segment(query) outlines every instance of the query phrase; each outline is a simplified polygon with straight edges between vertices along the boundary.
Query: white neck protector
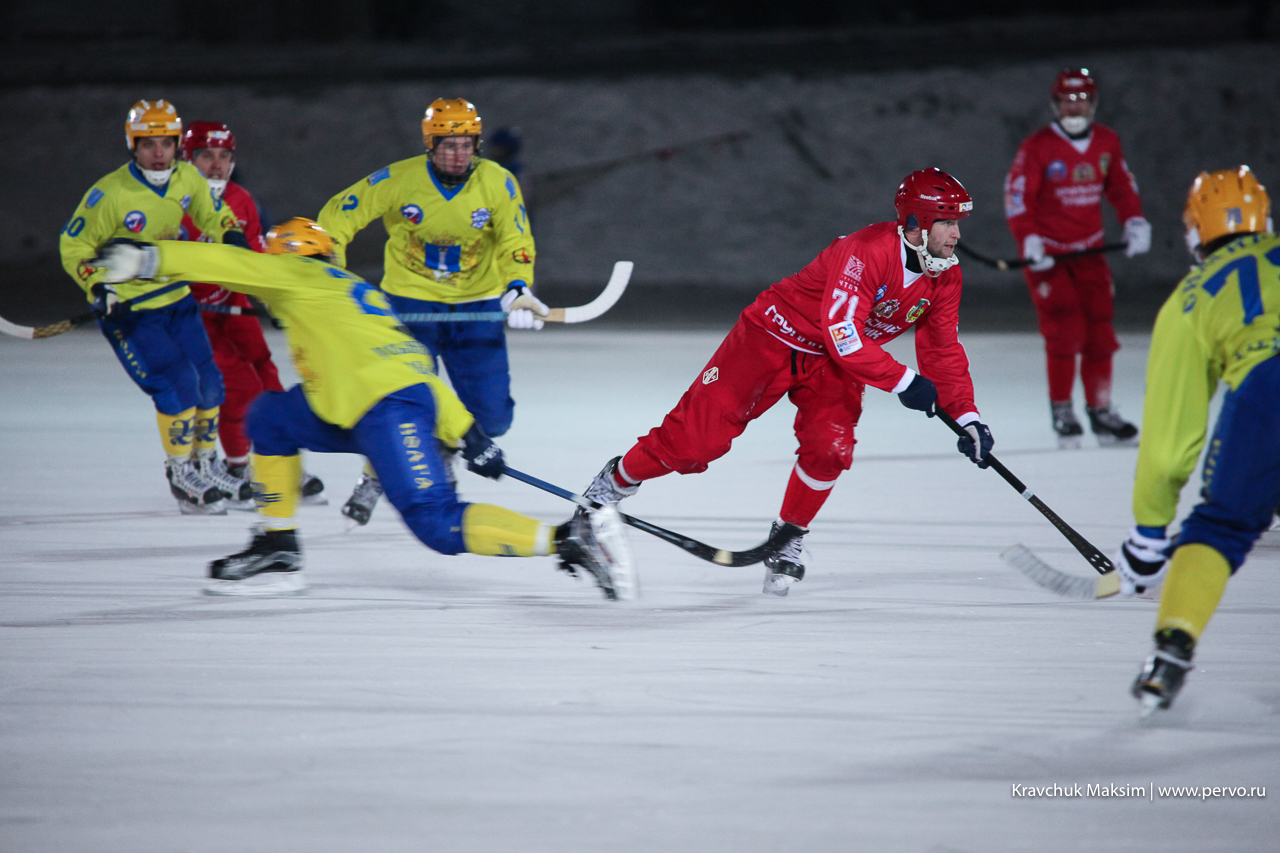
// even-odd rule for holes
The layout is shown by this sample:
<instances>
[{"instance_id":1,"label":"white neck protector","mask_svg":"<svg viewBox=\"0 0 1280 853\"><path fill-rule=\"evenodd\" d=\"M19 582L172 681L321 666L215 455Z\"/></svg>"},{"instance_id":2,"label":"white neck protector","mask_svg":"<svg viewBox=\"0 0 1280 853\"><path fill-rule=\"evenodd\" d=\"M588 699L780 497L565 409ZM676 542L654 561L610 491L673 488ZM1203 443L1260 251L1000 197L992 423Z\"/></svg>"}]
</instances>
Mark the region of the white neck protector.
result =
<instances>
[{"instance_id":1,"label":"white neck protector","mask_svg":"<svg viewBox=\"0 0 1280 853\"><path fill-rule=\"evenodd\" d=\"M906 237L904 227L899 225L897 230L903 244L909 249L915 252L918 257L923 271L931 278L936 278L950 268L959 264L959 259L955 256L948 258L940 258L932 256L927 250L927 238L922 228L922 243L919 247L911 244Z\"/></svg>"}]
</instances>

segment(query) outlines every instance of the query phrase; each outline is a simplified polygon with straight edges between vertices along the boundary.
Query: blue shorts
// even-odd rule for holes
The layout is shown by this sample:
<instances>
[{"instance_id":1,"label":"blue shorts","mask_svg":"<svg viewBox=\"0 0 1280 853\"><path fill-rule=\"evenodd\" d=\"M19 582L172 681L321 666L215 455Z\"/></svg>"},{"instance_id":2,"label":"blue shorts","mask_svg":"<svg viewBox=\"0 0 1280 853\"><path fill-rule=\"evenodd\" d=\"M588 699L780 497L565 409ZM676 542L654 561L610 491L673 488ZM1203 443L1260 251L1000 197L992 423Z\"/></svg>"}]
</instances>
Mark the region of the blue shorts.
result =
<instances>
[{"instance_id":1,"label":"blue shorts","mask_svg":"<svg viewBox=\"0 0 1280 853\"><path fill-rule=\"evenodd\" d=\"M1269 527L1280 500L1280 356L1276 356L1254 367L1237 389L1226 394L1211 440L1204 467L1202 501L1184 522L1177 537L1177 546L1200 542L1221 553L1228 561L1233 573L1239 568L1256 541Z\"/></svg>"},{"instance_id":2,"label":"blue shorts","mask_svg":"<svg viewBox=\"0 0 1280 853\"><path fill-rule=\"evenodd\" d=\"M444 554L456 554L466 550L462 534L462 516L467 504L460 502L446 463L441 456L434 433L436 417L435 400L428 386L419 383L389 394L372 407L351 429L344 429L320 419L311 409L299 384L283 392L265 391L250 406L244 427L257 455L290 456L302 449L318 452L359 454L367 458L380 480L386 496L415 535L430 548Z\"/></svg>"},{"instance_id":3,"label":"blue shorts","mask_svg":"<svg viewBox=\"0 0 1280 853\"><path fill-rule=\"evenodd\" d=\"M177 415L191 408L209 409L222 405L225 395L223 378L214 360L211 346L195 299L189 295L174 303L160 308L128 311L119 322L99 319L98 324L126 371L138 386L152 398L156 408L162 414Z\"/></svg>"},{"instance_id":4,"label":"blue shorts","mask_svg":"<svg viewBox=\"0 0 1280 853\"><path fill-rule=\"evenodd\" d=\"M462 322L406 323L410 333L444 363L450 381L457 395L488 436L497 437L506 433L512 424L515 404L510 394L510 377L504 327L501 321L471 321ZM478 312L501 311L500 298L456 304L426 301L386 294L388 300L397 314Z\"/></svg>"}]
</instances>

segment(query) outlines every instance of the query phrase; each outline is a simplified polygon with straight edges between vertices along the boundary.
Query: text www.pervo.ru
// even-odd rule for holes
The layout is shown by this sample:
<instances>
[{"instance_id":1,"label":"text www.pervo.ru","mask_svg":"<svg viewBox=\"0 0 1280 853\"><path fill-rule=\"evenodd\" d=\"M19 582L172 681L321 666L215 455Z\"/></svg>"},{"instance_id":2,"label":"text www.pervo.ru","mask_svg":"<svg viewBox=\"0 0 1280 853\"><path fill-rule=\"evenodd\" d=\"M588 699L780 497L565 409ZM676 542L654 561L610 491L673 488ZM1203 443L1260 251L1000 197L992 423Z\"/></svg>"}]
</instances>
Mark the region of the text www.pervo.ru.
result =
<instances>
[{"instance_id":1,"label":"text www.pervo.ru","mask_svg":"<svg viewBox=\"0 0 1280 853\"><path fill-rule=\"evenodd\" d=\"M1010 795L1015 798L1141 798L1153 800L1157 798L1207 799L1240 798L1266 798L1266 786L1170 786L1111 784L1078 784L1036 786L1014 783Z\"/></svg>"}]
</instances>

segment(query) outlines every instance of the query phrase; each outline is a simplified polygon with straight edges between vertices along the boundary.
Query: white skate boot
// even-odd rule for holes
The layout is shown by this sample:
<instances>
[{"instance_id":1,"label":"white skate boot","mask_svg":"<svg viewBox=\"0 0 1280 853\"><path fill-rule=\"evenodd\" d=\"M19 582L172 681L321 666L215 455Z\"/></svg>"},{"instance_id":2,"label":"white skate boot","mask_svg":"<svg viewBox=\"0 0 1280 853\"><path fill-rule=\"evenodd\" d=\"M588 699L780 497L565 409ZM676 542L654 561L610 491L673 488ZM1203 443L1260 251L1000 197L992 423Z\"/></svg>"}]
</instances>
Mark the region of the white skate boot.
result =
<instances>
[{"instance_id":1,"label":"white skate boot","mask_svg":"<svg viewBox=\"0 0 1280 853\"><path fill-rule=\"evenodd\" d=\"M556 532L556 543L561 569L576 576L578 567L589 573L609 600L633 601L639 594L634 562L622 521L613 505L601 509L576 512L570 521L559 527Z\"/></svg>"},{"instance_id":2,"label":"white skate boot","mask_svg":"<svg viewBox=\"0 0 1280 853\"><path fill-rule=\"evenodd\" d=\"M188 459L177 461L170 459L166 461L166 476L173 495L177 500L181 514L204 515L225 515L227 511L221 490L215 485L203 477L196 463Z\"/></svg>"}]
</instances>

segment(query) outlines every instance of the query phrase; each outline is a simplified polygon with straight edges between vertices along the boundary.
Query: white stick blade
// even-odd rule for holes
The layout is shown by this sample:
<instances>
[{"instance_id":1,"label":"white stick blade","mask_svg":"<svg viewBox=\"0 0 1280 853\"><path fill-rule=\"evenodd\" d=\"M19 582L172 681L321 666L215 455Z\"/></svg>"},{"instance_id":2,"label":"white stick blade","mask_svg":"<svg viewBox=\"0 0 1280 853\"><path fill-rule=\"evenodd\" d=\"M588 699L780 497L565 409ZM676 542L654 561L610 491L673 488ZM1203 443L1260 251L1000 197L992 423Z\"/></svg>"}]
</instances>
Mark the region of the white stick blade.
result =
<instances>
[{"instance_id":1,"label":"white stick blade","mask_svg":"<svg viewBox=\"0 0 1280 853\"><path fill-rule=\"evenodd\" d=\"M1119 593L1119 584L1114 572L1095 578L1082 577L1063 572L1045 563L1022 544L1011 546L1000 554L1002 559L1037 584L1063 597L1079 600L1095 600Z\"/></svg>"},{"instance_id":2,"label":"white stick blade","mask_svg":"<svg viewBox=\"0 0 1280 853\"><path fill-rule=\"evenodd\" d=\"M617 261L609 281L604 290L593 300L586 305L564 308L564 323L580 323L595 319L613 307L626 289L635 264L630 261Z\"/></svg>"},{"instance_id":3,"label":"white stick blade","mask_svg":"<svg viewBox=\"0 0 1280 853\"><path fill-rule=\"evenodd\" d=\"M34 327L21 326L10 322L0 316L0 332L16 337L31 340L34 335Z\"/></svg>"}]
</instances>

